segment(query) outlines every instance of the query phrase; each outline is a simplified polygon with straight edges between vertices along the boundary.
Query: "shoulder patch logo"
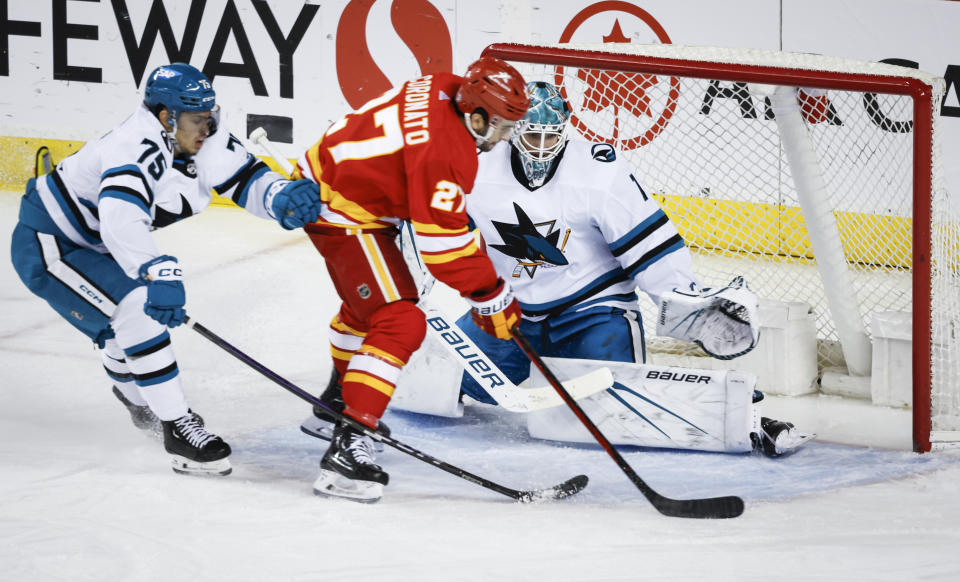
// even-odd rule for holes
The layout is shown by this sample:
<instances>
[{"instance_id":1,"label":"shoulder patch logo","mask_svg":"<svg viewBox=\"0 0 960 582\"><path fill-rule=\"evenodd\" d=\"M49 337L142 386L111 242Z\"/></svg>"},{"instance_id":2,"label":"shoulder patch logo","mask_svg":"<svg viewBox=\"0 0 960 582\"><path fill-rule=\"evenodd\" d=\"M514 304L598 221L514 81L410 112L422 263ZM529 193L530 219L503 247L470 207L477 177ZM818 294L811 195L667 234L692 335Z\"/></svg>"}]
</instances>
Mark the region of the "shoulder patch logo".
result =
<instances>
[{"instance_id":1,"label":"shoulder patch logo","mask_svg":"<svg viewBox=\"0 0 960 582\"><path fill-rule=\"evenodd\" d=\"M616 158L616 154L613 146L603 143L593 144L591 150L591 154L594 160L605 162L613 162Z\"/></svg>"},{"instance_id":2,"label":"shoulder patch logo","mask_svg":"<svg viewBox=\"0 0 960 582\"><path fill-rule=\"evenodd\" d=\"M195 161L188 159L174 158L173 163L173 168L188 178L193 179L197 178L197 169Z\"/></svg>"}]
</instances>

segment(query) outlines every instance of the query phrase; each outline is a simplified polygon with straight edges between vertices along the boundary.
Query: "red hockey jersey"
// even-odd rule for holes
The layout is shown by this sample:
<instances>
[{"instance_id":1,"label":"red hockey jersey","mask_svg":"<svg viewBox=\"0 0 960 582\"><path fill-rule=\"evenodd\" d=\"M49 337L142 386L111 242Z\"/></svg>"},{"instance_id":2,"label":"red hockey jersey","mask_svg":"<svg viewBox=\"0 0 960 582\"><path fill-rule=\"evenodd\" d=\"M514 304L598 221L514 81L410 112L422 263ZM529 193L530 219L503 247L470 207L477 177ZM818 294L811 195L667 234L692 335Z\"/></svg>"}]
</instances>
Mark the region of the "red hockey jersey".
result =
<instances>
[{"instance_id":1,"label":"red hockey jersey","mask_svg":"<svg viewBox=\"0 0 960 582\"><path fill-rule=\"evenodd\" d=\"M324 208L316 226L351 228L388 228L408 219L414 227L417 246L430 271L440 280L466 295L495 287L497 277L492 265L469 232L464 196L472 190L478 166L475 142L463 124L451 101L462 81L460 77L446 73L438 73L407 82L332 124L320 140L306 151L299 161L299 174L320 184Z\"/></svg>"}]
</instances>

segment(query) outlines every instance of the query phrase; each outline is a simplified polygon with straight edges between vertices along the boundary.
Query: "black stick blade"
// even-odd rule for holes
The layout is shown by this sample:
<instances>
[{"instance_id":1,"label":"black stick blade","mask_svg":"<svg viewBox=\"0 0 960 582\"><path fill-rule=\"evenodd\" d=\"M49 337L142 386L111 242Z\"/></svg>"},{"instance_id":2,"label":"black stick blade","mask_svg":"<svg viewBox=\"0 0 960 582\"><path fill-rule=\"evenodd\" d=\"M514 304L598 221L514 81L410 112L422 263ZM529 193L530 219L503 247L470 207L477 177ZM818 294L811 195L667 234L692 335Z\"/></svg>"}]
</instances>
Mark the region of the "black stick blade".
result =
<instances>
[{"instance_id":1,"label":"black stick blade","mask_svg":"<svg viewBox=\"0 0 960 582\"><path fill-rule=\"evenodd\" d=\"M660 496L650 501L660 513L672 517L678 517L708 519L722 519L739 517L744 511L744 501L738 496L728 496L704 499L676 500Z\"/></svg>"},{"instance_id":2,"label":"black stick blade","mask_svg":"<svg viewBox=\"0 0 960 582\"><path fill-rule=\"evenodd\" d=\"M551 488L520 492L518 499L521 503L533 503L566 498L578 493L584 489L588 483L588 477L585 475L579 475Z\"/></svg>"}]
</instances>

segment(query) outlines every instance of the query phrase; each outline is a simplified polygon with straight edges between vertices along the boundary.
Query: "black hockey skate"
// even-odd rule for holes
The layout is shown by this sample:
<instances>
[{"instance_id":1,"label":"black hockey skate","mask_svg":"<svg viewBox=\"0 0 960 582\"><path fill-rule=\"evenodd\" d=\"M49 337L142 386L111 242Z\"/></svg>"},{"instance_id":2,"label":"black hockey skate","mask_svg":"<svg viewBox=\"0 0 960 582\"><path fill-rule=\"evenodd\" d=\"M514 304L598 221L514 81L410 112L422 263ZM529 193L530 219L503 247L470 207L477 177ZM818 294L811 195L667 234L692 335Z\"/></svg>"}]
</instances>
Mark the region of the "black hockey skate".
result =
<instances>
[{"instance_id":1,"label":"black hockey skate","mask_svg":"<svg viewBox=\"0 0 960 582\"><path fill-rule=\"evenodd\" d=\"M175 472L183 474L216 475L228 475L233 471L228 458L232 450L220 437L205 430L203 420L191 410L185 415L173 421L162 421L165 450L172 455L172 467Z\"/></svg>"},{"instance_id":2,"label":"black hockey skate","mask_svg":"<svg viewBox=\"0 0 960 582\"><path fill-rule=\"evenodd\" d=\"M162 438L163 432L161 422L147 405L137 405L133 403L125 397L118 387L112 386L112 392L117 398L126 408L130 414L132 422L137 428L142 430L156 438Z\"/></svg>"},{"instance_id":3,"label":"black hockey skate","mask_svg":"<svg viewBox=\"0 0 960 582\"><path fill-rule=\"evenodd\" d=\"M760 423L760 431L750 435L754 450L759 451L769 457L778 457L793 451L816 436L815 434L802 433L791 423L776 420L761 416Z\"/></svg>"},{"instance_id":4,"label":"black hockey skate","mask_svg":"<svg viewBox=\"0 0 960 582\"><path fill-rule=\"evenodd\" d=\"M311 436L328 441L332 439L336 419L324 408L318 405L314 405L312 410L313 414L302 422L300 426L302 432ZM336 412L342 413L345 407L342 395L342 387L339 381L340 375L334 367L328 385L319 398L323 402ZM381 421L376 431L386 436L390 436L390 428ZM382 452L384 446L379 442L374 443L376 452Z\"/></svg>"},{"instance_id":5,"label":"black hockey skate","mask_svg":"<svg viewBox=\"0 0 960 582\"><path fill-rule=\"evenodd\" d=\"M331 443L320 463L321 471L313 486L315 495L338 497L364 503L372 503L378 501L382 495L383 487L388 484L389 476L380 466L374 463L373 440L345 423L338 423L335 427Z\"/></svg>"}]
</instances>

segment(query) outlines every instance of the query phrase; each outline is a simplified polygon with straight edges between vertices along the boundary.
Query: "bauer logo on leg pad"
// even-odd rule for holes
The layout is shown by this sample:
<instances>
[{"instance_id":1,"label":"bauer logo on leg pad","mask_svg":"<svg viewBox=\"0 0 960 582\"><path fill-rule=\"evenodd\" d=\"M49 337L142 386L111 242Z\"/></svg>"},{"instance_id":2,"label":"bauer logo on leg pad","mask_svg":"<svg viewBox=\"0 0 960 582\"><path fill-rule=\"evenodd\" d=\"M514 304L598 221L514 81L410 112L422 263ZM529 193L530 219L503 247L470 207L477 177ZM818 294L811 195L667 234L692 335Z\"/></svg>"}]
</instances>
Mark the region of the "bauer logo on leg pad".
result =
<instances>
[{"instance_id":1,"label":"bauer logo on leg pad","mask_svg":"<svg viewBox=\"0 0 960 582\"><path fill-rule=\"evenodd\" d=\"M708 375L702 375L668 371L662 370L651 370L645 375L649 379L657 379L666 381L711 384L713 378Z\"/></svg>"}]
</instances>

